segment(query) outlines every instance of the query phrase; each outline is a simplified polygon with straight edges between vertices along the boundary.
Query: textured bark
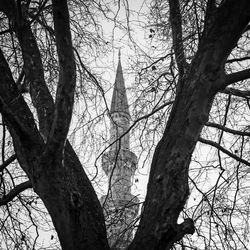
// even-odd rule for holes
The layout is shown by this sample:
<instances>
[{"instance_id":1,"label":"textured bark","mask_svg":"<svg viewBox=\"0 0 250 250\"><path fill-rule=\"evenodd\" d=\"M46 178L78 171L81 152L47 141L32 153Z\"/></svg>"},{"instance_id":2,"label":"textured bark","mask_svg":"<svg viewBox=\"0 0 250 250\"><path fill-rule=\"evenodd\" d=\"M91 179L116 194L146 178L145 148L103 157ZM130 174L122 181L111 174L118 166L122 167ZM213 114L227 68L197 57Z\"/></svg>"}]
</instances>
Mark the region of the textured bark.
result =
<instances>
[{"instance_id":1,"label":"textured bark","mask_svg":"<svg viewBox=\"0 0 250 250\"><path fill-rule=\"evenodd\" d=\"M171 248L175 242L179 241L185 234L190 234L194 233L194 226L191 219L186 219L182 224L176 224L180 213L183 209L189 194L188 181L188 170L192 154L199 137L199 135L204 125L208 120L209 113L215 94L232 82L228 80L234 78L225 75L224 68L227 57L235 46L242 33L250 20L250 2L246 0L238 1L228 0L219 8L210 12L209 20L206 25L198 50L189 68L183 62L184 58L180 58L183 48L179 39L181 35L178 5L175 1L169 0L170 8L170 18L172 25L173 33L173 43L180 42L174 46L176 60L179 70L183 71L183 67L187 67L180 76L177 88L178 92L163 136L161 140L158 144L154 153L147 190L147 194L141 219L135 238L128 249L143 249L147 250L158 249L166 250ZM246 70L241 76L241 79L245 79Z\"/></svg>"},{"instance_id":2,"label":"textured bark","mask_svg":"<svg viewBox=\"0 0 250 250\"><path fill-rule=\"evenodd\" d=\"M62 249L108 249L104 219L101 206L90 182L85 173L77 156L69 143L65 141L72 111L75 75L73 53L71 44L67 38L71 41L69 27L65 21L65 14L67 18L66 1L54 1L55 17L59 30L57 45L62 46L58 50L61 69L56 107L45 83L41 58L36 42L31 30L29 22L20 15L20 10L14 1L1 0L0 9L10 18L22 49L25 75L30 82L30 93L34 105L37 111L39 120L39 132L36 126L34 118L17 87L13 79L7 63L1 51L0 52L0 111L5 120L12 137L17 158L20 165L27 174L34 190L42 200L51 216L61 244ZM51 127L61 133L51 132ZM50 132L50 143L46 140ZM67 45L71 46L65 50L63 48ZM63 145L63 151L57 149ZM60 12L64 11L63 16Z\"/></svg>"},{"instance_id":3,"label":"textured bark","mask_svg":"<svg viewBox=\"0 0 250 250\"><path fill-rule=\"evenodd\" d=\"M208 116L214 95L214 93L211 89L213 82L205 81L201 79L201 75L198 73L195 79L186 80L176 100L167 125L163 138L159 143L155 151L151 168L148 190L140 225L134 241L129 249L170 249L174 243L182 238L185 233L194 233L194 228L191 219L178 226L177 222L180 212L182 211L189 194L188 181L188 169L193 151L203 126L208 119Z\"/></svg>"},{"instance_id":4,"label":"textured bark","mask_svg":"<svg viewBox=\"0 0 250 250\"><path fill-rule=\"evenodd\" d=\"M45 204L50 214L56 230L58 234L62 249L108 249L105 226L101 207L92 186L71 146L67 142L65 153L65 168L61 168L61 163L57 161L57 157L54 159L43 159L41 165L44 170L34 188Z\"/></svg>"},{"instance_id":5,"label":"textured bark","mask_svg":"<svg viewBox=\"0 0 250 250\"><path fill-rule=\"evenodd\" d=\"M1 97L0 110L5 119L13 140L17 158L21 166L27 174L35 191L43 201L51 216L60 240L63 249L108 249L106 234L102 210L96 195L75 153L67 141L65 148L64 167L56 154L49 157L43 153L46 146L39 132L36 128L33 117L22 97L18 91L12 78L6 62L0 52L0 79L2 84L0 84L0 93L6 93Z\"/></svg>"},{"instance_id":6,"label":"textured bark","mask_svg":"<svg viewBox=\"0 0 250 250\"><path fill-rule=\"evenodd\" d=\"M75 81L75 72L67 9L66 0L53 0L53 8L56 40L58 48L60 71L56 101L55 106L45 83L41 58L36 42L31 30L30 24L25 18L15 0L0 0L0 8L8 17L18 38L23 54L25 76L30 80L30 94L39 119L39 130L31 112L14 82L10 70L2 52L0 50L0 111L5 120L14 142L15 152L20 165L27 175L34 190L43 201L50 214L63 250L80 249L96 250L109 249L107 241L102 209L93 188L84 171L73 149L66 139L72 111ZM229 75L224 74L224 67L228 56L236 44L250 19L250 0L225 0L219 9L214 7L214 1L209 1L210 7L209 15L205 21L205 27L197 53L189 67L185 61L185 55L182 43L181 18L178 1L169 0L170 6L170 19L172 26L175 55L180 75L177 94L164 134L155 151L151 168L147 195L139 227L134 240L129 249L169 249L186 234L191 234L195 231L192 219L186 219L182 224L177 224L178 217L184 206L189 194L188 181L188 170L192 153L198 140L201 131L208 118L209 113L215 94L233 82L249 77L249 70Z\"/></svg>"}]
</instances>

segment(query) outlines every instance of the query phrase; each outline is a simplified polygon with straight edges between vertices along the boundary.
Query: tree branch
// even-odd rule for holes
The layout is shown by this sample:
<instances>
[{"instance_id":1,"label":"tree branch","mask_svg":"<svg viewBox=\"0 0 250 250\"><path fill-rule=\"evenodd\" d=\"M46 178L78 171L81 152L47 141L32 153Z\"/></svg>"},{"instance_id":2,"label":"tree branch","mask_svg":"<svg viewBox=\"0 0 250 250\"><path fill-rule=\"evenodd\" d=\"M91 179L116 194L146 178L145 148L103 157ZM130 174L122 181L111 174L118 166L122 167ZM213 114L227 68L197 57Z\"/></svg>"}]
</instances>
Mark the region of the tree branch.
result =
<instances>
[{"instance_id":1,"label":"tree branch","mask_svg":"<svg viewBox=\"0 0 250 250\"><path fill-rule=\"evenodd\" d=\"M18 118L10 109L6 103L4 101L0 95L0 111L5 119L6 119L7 123L11 125L14 129L22 141L26 140L30 142L32 141L31 136L31 135L27 129Z\"/></svg>"},{"instance_id":2,"label":"tree branch","mask_svg":"<svg viewBox=\"0 0 250 250\"><path fill-rule=\"evenodd\" d=\"M239 162L240 162L250 167L250 162L247 161L241 158L227 150L223 147L217 143L210 140L207 140L200 137L198 140L199 141L205 144L212 146L216 148L227 155Z\"/></svg>"},{"instance_id":3,"label":"tree branch","mask_svg":"<svg viewBox=\"0 0 250 250\"><path fill-rule=\"evenodd\" d=\"M31 182L29 181L25 181L27 182L24 182L16 186L7 194L0 199L0 206L5 205L9 202L13 200L17 195L29 188L32 188Z\"/></svg>"},{"instance_id":4,"label":"tree branch","mask_svg":"<svg viewBox=\"0 0 250 250\"><path fill-rule=\"evenodd\" d=\"M100 91L102 96L107 110L109 110L107 102L105 97L105 93L104 90L100 84L95 76L95 74L94 76L83 63L79 54L76 48L73 48L73 49L75 52L82 68L86 71L90 78L92 79L96 86L99 90ZM111 119L110 113L109 111L108 114L110 117Z\"/></svg>"},{"instance_id":5,"label":"tree branch","mask_svg":"<svg viewBox=\"0 0 250 250\"><path fill-rule=\"evenodd\" d=\"M11 156L5 161L0 165L0 172L1 172L10 164L14 161L16 160L16 154L15 154Z\"/></svg>"},{"instance_id":6,"label":"tree branch","mask_svg":"<svg viewBox=\"0 0 250 250\"><path fill-rule=\"evenodd\" d=\"M50 129L52 122L52 117L54 110L54 104L53 99L45 83L43 67L41 56L36 40L31 29L29 20L25 19L27 17L20 14L16 15L12 13L17 13L22 10L18 9L13 0L1 0L2 4L0 8L6 15L9 19L10 23L12 23L14 30L16 34L21 48L24 65L24 73L26 78L30 84L30 93L34 107L36 108L39 122L39 129L46 139ZM45 1L43 7L47 1Z\"/></svg>"},{"instance_id":7,"label":"tree branch","mask_svg":"<svg viewBox=\"0 0 250 250\"><path fill-rule=\"evenodd\" d=\"M31 167L34 162L34 157L31 159L26 159L33 154L41 155L41 151L43 150L43 141L39 132L36 126L35 121L33 115L23 97L18 90L13 78L8 64L0 48L0 110L6 122L9 131L13 140L15 151L19 162L27 174L30 174Z\"/></svg>"},{"instance_id":8,"label":"tree branch","mask_svg":"<svg viewBox=\"0 0 250 250\"><path fill-rule=\"evenodd\" d=\"M231 88L227 87L229 88L225 88L225 89L220 91L220 92L225 94L229 94L240 97L245 98L250 98L250 90L242 90Z\"/></svg>"},{"instance_id":9,"label":"tree branch","mask_svg":"<svg viewBox=\"0 0 250 250\"><path fill-rule=\"evenodd\" d=\"M225 86L225 87L231 84L236 82L245 80L249 78L250 78L250 69L246 69L244 70L230 74L226 75L224 84Z\"/></svg>"},{"instance_id":10,"label":"tree branch","mask_svg":"<svg viewBox=\"0 0 250 250\"><path fill-rule=\"evenodd\" d=\"M246 57L236 58L229 59L225 62L227 63L229 63L240 62L246 60L250 60L250 56L244 56Z\"/></svg>"},{"instance_id":11,"label":"tree branch","mask_svg":"<svg viewBox=\"0 0 250 250\"><path fill-rule=\"evenodd\" d=\"M202 39L205 39L206 41L206 36L208 35L207 31L208 31L211 24L214 20L213 20L215 16L215 14L217 10L216 5L216 1L214 0L208 0L207 3L205 14L204 25L203 34Z\"/></svg>"},{"instance_id":12,"label":"tree branch","mask_svg":"<svg viewBox=\"0 0 250 250\"><path fill-rule=\"evenodd\" d=\"M0 0L0 11L4 12L7 16L13 18L14 16L15 11L16 7L15 1L13 0Z\"/></svg>"},{"instance_id":13,"label":"tree branch","mask_svg":"<svg viewBox=\"0 0 250 250\"><path fill-rule=\"evenodd\" d=\"M246 73L250 73L245 71L239 76L239 74L229 75L225 75L224 70L224 65L231 52L237 44L237 43L249 22L250 20L250 1L246 0L232 1L234 0L230 0L226 1L223 1L222 4L213 11L213 15L209 17L209 21L204 29L201 43L199 45L196 55L200 55L195 58L195 64L193 60L194 65L206 65L202 68L207 71L207 79L211 79L214 83L214 88L215 92L225 88L227 85L239 80L246 79Z\"/></svg>"},{"instance_id":14,"label":"tree branch","mask_svg":"<svg viewBox=\"0 0 250 250\"><path fill-rule=\"evenodd\" d=\"M52 0L53 16L57 49L58 58L59 62L59 80L57 90L53 124L49 135L48 142L48 147L51 152L58 150L58 152L62 151L66 140L68 131L70 124L72 114L74 99L74 93L76 81L76 69L73 51L70 29L69 22L69 14L66 0Z\"/></svg>"},{"instance_id":15,"label":"tree branch","mask_svg":"<svg viewBox=\"0 0 250 250\"><path fill-rule=\"evenodd\" d=\"M239 39L249 22L250 18L250 2L247 0L242 0L236 1L231 0L227 1L224 1L218 9L215 20L212 25L211 33L209 34L210 38L214 39L216 46L220 49L220 53L217 56L226 63L226 61L233 48L236 46Z\"/></svg>"},{"instance_id":16,"label":"tree branch","mask_svg":"<svg viewBox=\"0 0 250 250\"><path fill-rule=\"evenodd\" d=\"M24 62L24 68L25 74L27 78L30 83L30 93L32 100L32 102L37 111L39 122L39 130L46 138L51 128L52 118L54 110L54 104L53 99L49 91L45 82L43 66L40 52L37 43L30 26L30 22L22 16L22 22L20 22L16 19L12 20L15 22L15 29L22 51L22 55Z\"/></svg>"},{"instance_id":17,"label":"tree branch","mask_svg":"<svg viewBox=\"0 0 250 250\"><path fill-rule=\"evenodd\" d=\"M172 31L173 46L174 48L175 56L180 75L181 77L184 73L184 69L187 64L186 62L184 50L183 46L182 31L182 20L180 11L179 0L169 0L170 14L170 19Z\"/></svg>"},{"instance_id":18,"label":"tree branch","mask_svg":"<svg viewBox=\"0 0 250 250\"><path fill-rule=\"evenodd\" d=\"M250 136L250 132L247 132L235 130L231 129L219 124L209 122L208 121L205 125L209 127L212 127L217 128L225 132L231 133L231 134L243 136Z\"/></svg>"},{"instance_id":19,"label":"tree branch","mask_svg":"<svg viewBox=\"0 0 250 250\"><path fill-rule=\"evenodd\" d=\"M175 242L180 240L187 234L194 234L195 230L194 221L190 218L186 218L188 219L184 219L184 221L180 224L177 226L177 234L175 238Z\"/></svg>"},{"instance_id":20,"label":"tree branch","mask_svg":"<svg viewBox=\"0 0 250 250\"><path fill-rule=\"evenodd\" d=\"M0 110L7 122L8 127L10 130L10 124L15 131L15 132L22 141L20 142L27 145L32 141L36 141L36 143L39 143L39 138L31 139L39 134L36 127L33 116L29 108L24 100L22 96L19 92L13 78L8 64L1 50L0 51Z\"/></svg>"}]
</instances>

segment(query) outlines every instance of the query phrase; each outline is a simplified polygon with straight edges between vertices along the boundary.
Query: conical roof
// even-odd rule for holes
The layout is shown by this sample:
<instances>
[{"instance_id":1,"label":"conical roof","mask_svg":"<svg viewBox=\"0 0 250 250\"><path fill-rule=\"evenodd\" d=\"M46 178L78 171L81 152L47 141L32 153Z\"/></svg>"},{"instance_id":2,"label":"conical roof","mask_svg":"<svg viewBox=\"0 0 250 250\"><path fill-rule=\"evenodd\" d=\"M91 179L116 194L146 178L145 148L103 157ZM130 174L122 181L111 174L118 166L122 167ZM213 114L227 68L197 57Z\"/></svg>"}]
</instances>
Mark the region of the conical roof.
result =
<instances>
[{"instance_id":1,"label":"conical roof","mask_svg":"<svg viewBox=\"0 0 250 250\"><path fill-rule=\"evenodd\" d=\"M120 51L119 50L118 59L118 64L117 68L115 81L112 99L110 112L112 113L117 112L123 112L128 114L129 115L130 115L128 106L128 102L127 97L125 85L122 68L120 55Z\"/></svg>"}]
</instances>

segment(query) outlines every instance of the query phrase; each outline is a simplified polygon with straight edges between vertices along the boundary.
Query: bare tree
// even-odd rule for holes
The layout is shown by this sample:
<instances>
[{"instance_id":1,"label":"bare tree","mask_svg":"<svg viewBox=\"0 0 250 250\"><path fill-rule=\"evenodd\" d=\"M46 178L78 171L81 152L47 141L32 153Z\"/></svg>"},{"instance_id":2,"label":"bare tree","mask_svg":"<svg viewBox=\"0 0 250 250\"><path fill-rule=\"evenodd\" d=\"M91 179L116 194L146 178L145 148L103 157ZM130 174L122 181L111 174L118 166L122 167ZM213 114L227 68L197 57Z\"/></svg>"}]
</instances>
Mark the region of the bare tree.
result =
<instances>
[{"instance_id":1,"label":"bare tree","mask_svg":"<svg viewBox=\"0 0 250 250\"><path fill-rule=\"evenodd\" d=\"M128 249L171 249L179 241L182 249L186 246L195 249L195 244L188 238L184 239L185 235L195 233L195 221L197 234L204 238L205 247L222 246L212 239L213 230L218 233L223 233L227 243L231 241L244 243L233 226L233 216L237 212L236 205L237 195L240 188L240 179L244 172L239 170L249 165L247 154L249 133L246 126L249 94L245 80L250 77L247 61L249 57L245 52L249 46L250 3L246 0L206 1L170 1L153 1L151 8L155 18L150 25L150 39L157 35L160 42L166 50L156 60L151 60L141 72L139 80L145 77L145 81L139 81L140 95L136 101L137 107L144 115L136 118L132 126L142 126L141 142L152 126L158 127L156 138L160 138L154 152L147 191L139 226L134 239ZM16 158L22 170L15 166L24 175L8 187L2 184L3 195L0 204L5 207L8 215L9 203L23 191L31 187L41 199L50 215L61 245L62 249L109 249L102 210L96 194L76 154L67 139L72 115L76 85L76 69L81 69L81 86L86 98L92 94L83 87L89 77L95 82L101 99L104 95L103 89L82 61L78 50L81 50L81 43L75 45L75 56L71 37L76 29L83 39L88 39L88 32L82 33L81 26L74 22L81 14L88 13L90 1L72 1L67 4L67 0L40 1L28 1L0 0L0 6L2 22L0 64L0 109L2 117L3 143L1 172L6 169ZM203 174L213 167L218 169L215 183L209 191L203 191L199 186L200 179L205 182L200 171L195 171L196 150L192 161L192 155L198 141L217 149L218 157L215 161L200 168ZM193 198L193 191L201 202L196 202L194 207L185 207L188 197ZM36 199L35 195L20 203L27 208L27 212ZM15 154L6 159L4 155L11 153L11 146L5 148L7 138L13 143ZM14 223L19 239L25 236L22 225ZM84 6L84 12L70 12L69 9L80 3ZM229 186L234 188L233 197L225 196L225 191ZM227 137L233 140L233 151L228 149ZM245 111L244 115L236 113L238 106ZM218 141L211 140L213 131L218 136ZM242 122L243 129L234 121L239 118ZM170 34L172 38L171 46L167 41ZM11 141L7 136L6 127L11 135ZM228 163L234 168L225 170ZM181 224L178 220L181 215L184 220ZM45 58L46 52L52 56ZM150 123L156 117L156 123ZM1 184L4 177L1 173ZM235 137L225 136L226 133ZM98 29L98 23L93 25Z\"/></svg>"},{"instance_id":2,"label":"bare tree","mask_svg":"<svg viewBox=\"0 0 250 250\"><path fill-rule=\"evenodd\" d=\"M144 86L140 95L146 98L150 98L148 105L141 108L154 110L174 100L169 117L166 108L156 119L167 119L167 123L161 139L157 145L154 153L144 207L140 223L134 240L129 249L139 249L138 245L145 249L170 249L174 243L180 241L180 247L202 248L215 246L224 249L230 246L247 248L241 237L242 232L236 233L237 214L243 216L247 209L244 205L236 202L241 183L239 176L244 175L244 170L249 166L246 140L239 138L241 128L235 124L235 119L241 119L243 125L247 119L240 113L244 110L248 112L247 103L235 97L237 90L246 98L247 91L240 91L246 88L244 80L248 78L250 73L247 61L240 66L229 67L230 59L239 56L238 60L247 60L248 36L249 15L246 10L250 5L246 2L237 3L232 1L170 1L153 1L152 6L152 18L148 28L151 41L151 50L158 52L159 56L154 58L149 58L150 63L141 71L141 79L138 86ZM216 148L218 156L212 160L211 158L203 164L201 159L197 158L198 148L193 156L193 162L191 157L198 141ZM193 220L197 223L197 235L200 241L195 242L189 239L182 241L184 234L193 234L195 230ZM235 136L231 148L236 142L240 149L233 152L228 144L234 132ZM236 114L235 105L246 106ZM234 88L226 88L230 85L240 81ZM171 35L172 45L167 43ZM189 208L185 206L189 196ZM228 129L229 120L234 121ZM230 211L227 218L225 214L225 210ZM213 125L219 130L210 130ZM144 125L149 126L150 121L146 121ZM200 200L198 206L194 199ZM208 154L207 148L202 152ZM200 161L200 166L194 162ZM207 123L210 115L211 122ZM246 216L242 221L247 222ZM242 21L234 23L236 19ZM191 191L188 184L190 180ZM186 212L180 216L181 211ZM230 127L236 128L230 131ZM181 217L183 222L179 223Z\"/></svg>"}]
</instances>

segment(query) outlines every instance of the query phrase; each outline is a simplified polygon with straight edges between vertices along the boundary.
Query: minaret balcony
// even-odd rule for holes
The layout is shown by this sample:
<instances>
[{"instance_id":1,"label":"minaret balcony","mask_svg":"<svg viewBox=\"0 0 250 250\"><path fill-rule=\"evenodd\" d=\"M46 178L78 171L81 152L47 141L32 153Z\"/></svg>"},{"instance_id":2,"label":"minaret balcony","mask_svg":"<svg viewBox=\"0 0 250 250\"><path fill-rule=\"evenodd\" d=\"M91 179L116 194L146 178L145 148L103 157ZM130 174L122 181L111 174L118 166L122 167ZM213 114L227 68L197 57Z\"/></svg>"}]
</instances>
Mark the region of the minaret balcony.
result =
<instances>
[{"instance_id":1,"label":"minaret balcony","mask_svg":"<svg viewBox=\"0 0 250 250\"><path fill-rule=\"evenodd\" d=\"M124 168L126 171L128 175L129 172L131 176L133 175L136 169L138 160L137 156L132 152L130 150L124 149L120 149L118 150L111 150L103 154L102 159L102 167L106 174L107 175L109 175L114 167L115 165L115 168Z\"/></svg>"},{"instance_id":2,"label":"minaret balcony","mask_svg":"<svg viewBox=\"0 0 250 250\"><path fill-rule=\"evenodd\" d=\"M111 193L110 192L107 198L107 195L102 196L100 200L101 204L104 206L105 210L110 212L111 211L115 212L115 210L119 210L117 211L121 210L119 209L126 210L127 214L128 212L129 218L133 218L138 214L140 203L140 201L138 197L130 193L127 193L126 196L121 199L112 197ZM105 201L105 205L104 203Z\"/></svg>"}]
</instances>

